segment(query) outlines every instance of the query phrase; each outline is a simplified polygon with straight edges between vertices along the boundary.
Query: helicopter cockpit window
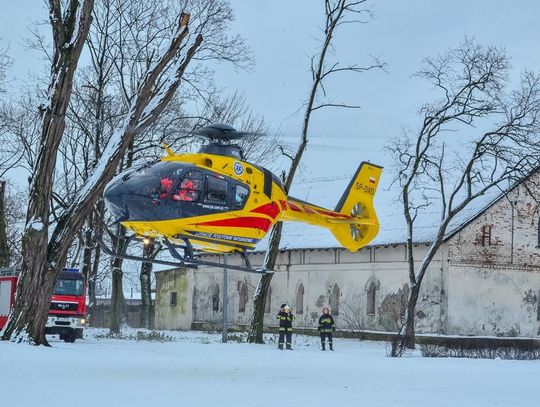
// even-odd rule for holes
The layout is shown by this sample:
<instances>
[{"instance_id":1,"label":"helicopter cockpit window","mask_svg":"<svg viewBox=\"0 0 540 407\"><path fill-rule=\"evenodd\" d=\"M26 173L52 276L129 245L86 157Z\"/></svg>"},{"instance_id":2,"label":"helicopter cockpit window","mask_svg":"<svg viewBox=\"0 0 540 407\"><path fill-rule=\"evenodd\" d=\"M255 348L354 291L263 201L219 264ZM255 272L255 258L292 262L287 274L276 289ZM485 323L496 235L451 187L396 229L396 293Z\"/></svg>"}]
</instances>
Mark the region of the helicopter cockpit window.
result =
<instances>
[{"instance_id":1,"label":"helicopter cockpit window","mask_svg":"<svg viewBox=\"0 0 540 407\"><path fill-rule=\"evenodd\" d=\"M182 201L195 202L199 200L203 182L202 174L196 171L189 171L184 177L178 186L176 192L172 195L172 199L176 201Z\"/></svg>"},{"instance_id":2,"label":"helicopter cockpit window","mask_svg":"<svg viewBox=\"0 0 540 407\"><path fill-rule=\"evenodd\" d=\"M136 170L140 180L141 186L138 190L145 194L149 194L152 199L153 204L158 204L159 202L170 198L175 185L176 186L181 175L185 170L185 164L181 163L165 162L159 162L153 164L145 165Z\"/></svg>"},{"instance_id":3,"label":"helicopter cockpit window","mask_svg":"<svg viewBox=\"0 0 540 407\"><path fill-rule=\"evenodd\" d=\"M173 180L169 177L165 177L160 180L160 184L159 197L160 199L164 199L168 197L171 191L173 183Z\"/></svg>"},{"instance_id":4,"label":"helicopter cockpit window","mask_svg":"<svg viewBox=\"0 0 540 407\"><path fill-rule=\"evenodd\" d=\"M247 187L241 185L237 185L235 191L235 200L234 204L235 208L242 208L244 205L247 197L249 193L249 191Z\"/></svg>"},{"instance_id":5,"label":"helicopter cockpit window","mask_svg":"<svg viewBox=\"0 0 540 407\"><path fill-rule=\"evenodd\" d=\"M207 186L205 198L205 202L215 204L225 205L227 202L227 195L228 183L223 179L212 176L207 176Z\"/></svg>"}]
</instances>

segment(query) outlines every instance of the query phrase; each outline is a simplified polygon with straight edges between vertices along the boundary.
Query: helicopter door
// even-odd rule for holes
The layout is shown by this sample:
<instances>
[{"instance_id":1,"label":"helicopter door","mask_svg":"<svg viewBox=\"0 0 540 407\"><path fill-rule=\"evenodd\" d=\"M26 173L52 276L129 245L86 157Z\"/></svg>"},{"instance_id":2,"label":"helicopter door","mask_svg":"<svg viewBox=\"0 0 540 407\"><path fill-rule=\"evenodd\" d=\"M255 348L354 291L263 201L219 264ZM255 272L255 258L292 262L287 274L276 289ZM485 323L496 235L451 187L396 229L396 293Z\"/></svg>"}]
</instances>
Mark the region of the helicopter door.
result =
<instances>
[{"instance_id":1,"label":"helicopter door","mask_svg":"<svg viewBox=\"0 0 540 407\"><path fill-rule=\"evenodd\" d=\"M272 180L273 182L272 173L268 170L264 168L263 167L264 181L264 187L263 191L266 196L271 199L272 197Z\"/></svg>"}]
</instances>

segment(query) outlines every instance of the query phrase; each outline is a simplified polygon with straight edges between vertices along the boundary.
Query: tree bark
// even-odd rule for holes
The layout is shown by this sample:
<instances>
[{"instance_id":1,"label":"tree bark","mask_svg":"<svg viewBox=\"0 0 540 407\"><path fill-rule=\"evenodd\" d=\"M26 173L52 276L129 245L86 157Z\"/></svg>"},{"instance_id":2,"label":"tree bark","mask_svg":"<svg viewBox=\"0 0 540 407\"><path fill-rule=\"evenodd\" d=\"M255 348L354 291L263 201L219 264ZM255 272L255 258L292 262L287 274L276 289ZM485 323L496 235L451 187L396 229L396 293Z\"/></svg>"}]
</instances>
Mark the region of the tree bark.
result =
<instances>
[{"instance_id":1,"label":"tree bark","mask_svg":"<svg viewBox=\"0 0 540 407\"><path fill-rule=\"evenodd\" d=\"M409 349L415 349L415 327L416 307L419 294L420 285L415 285L411 287L410 294L407 305L407 316L405 325L405 329L402 347Z\"/></svg>"},{"instance_id":2,"label":"tree bark","mask_svg":"<svg viewBox=\"0 0 540 407\"><path fill-rule=\"evenodd\" d=\"M63 26L59 0L50 0L50 16L56 46L51 79L49 103L44 112L42 140L32 181L26 228L23 237L23 264L17 290L15 305L2 336L2 340L27 341L37 345L48 345L45 336L45 328L52 290L57 274L65 263L69 248L86 218L94 206L106 184L113 176L125 152L135 136L154 123L169 103L182 80L186 69L203 40L202 35L198 35L182 57L177 54L184 49L184 41L188 34L189 15L182 12L177 28L169 46L155 64L150 67L142 79L123 125L111 138L93 174L77 193L70 206L59 217L49 238L49 208L58 148L64 129L64 117L71 92L73 75L88 29L93 0L85 0L78 25L74 16L66 18L72 29ZM164 87L157 86L168 67L171 71ZM71 34L75 26L79 27L74 39ZM78 2L74 1L69 6L77 6Z\"/></svg>"},{"instance_id":3,"label":"tree bark","mask_svg":"<svg viewBox=\"0 0 540 407\"><path fill-rule=\"evenodd\" d=\"M5 210L6 212L5 201L5 193L6 183L4 180L0 180L0 267L9 267L10 263L10 257L9 248L7 240L6 227L6 217Z\"/></svg>"},{"instance_id":4,"label":"tree bark","mask_svg":"<svg viewBox=\"0 0 540 407\"><path fill-rule=\"evenodd\" d=\"M154 311L153 302L151 296L151 277L153 266L152 262L143 262L141 265L140 277L141 293L141 298L140 321L142 328L153 329L153 319ZM147 258L153 258L154 256L155 245L152 238L150 241L143 246L143 256Z\"/></svg>"},{"instance_id":5,"label":"tree bark","mask_svg":"<svg viewBox=\"0 0 540 407\"><path fill-rule=\"evenodd\" d=\"M261 276L255 294L252 318L248 335L247 341L251 343L264 343L263 337L264 329L264 314L267 296L274 273L268 273ZM268 251L264 263L264 267L269 270L274 270L276 264L277 256L279 252L279 248L282 226L282 222L278 222L272 229Z\"/></svg>"},{"instance_id":6,"label":"tree bark","mask_svg":"<svg viewBox=\"0 0 540 407\"><path fill-rule=\"evenodd\" d=\"M65 116L71 94L73 78L90 25L93 0L84 0L82 5L75 1L71 2L62 13L60 0L49 0L49 15L53 33L54 47L51 79L48 90L48 104L43 107L43 115L41 129L41 143L30 187L30 196L25 229L22 240L22 262L14 307L2 336L2 340L26 341L38 345L48 345L45 335L45 327L55 280L65 261L65 257L58 259L48 251L48 241L50 206L58 148L65 128Z\"/></svg>"},{"instance_id":7,"label":"tree bark","mask_svg":"<svg viewBox=\"0 0 540 407\"><path fill-rule=\"evenodd\" d=\"M126 319L125 306L125 300L123 292L123 273L122 269L123 259L115 257L111 259L112 277L111 309L110 332L118 335ZM125 254L126 250L126 244L125 235L126 231L124 227L120 225L118 225L117 233L114 239L113 248L116 254Z\"/></svg>"}]
</instances>

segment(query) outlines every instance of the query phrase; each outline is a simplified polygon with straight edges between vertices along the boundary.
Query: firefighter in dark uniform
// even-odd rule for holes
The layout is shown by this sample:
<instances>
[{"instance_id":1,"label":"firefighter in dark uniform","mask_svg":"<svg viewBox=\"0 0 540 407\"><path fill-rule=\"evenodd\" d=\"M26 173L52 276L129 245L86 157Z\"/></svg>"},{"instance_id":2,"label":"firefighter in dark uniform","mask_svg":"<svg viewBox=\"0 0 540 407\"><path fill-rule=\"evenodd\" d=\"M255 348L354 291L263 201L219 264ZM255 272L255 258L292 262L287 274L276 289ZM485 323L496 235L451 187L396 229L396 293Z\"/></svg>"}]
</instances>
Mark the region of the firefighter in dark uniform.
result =
<instances>
[{"instance_id":1,"label":"firefighter in dark uniform","mask_svg":"<svg viewBox=\"0 0 540 407\"><path fill-rule=\"evenodd\" d=\"M323 307L323 315L321 315L319 319L318 330L320 334L322 349L320 350L326 350L325 345L325 338L328 338L329 345L329 349L333 352L333 347L332 332L335 331L335 323L333 317L331 316L327 307Z\"/></svg>"},{"instance_id":2,"label":"firefighter in dark uniform","mask_svg":"<svg viewBox=\"0 0 540 407\"><path fill-rule=\"evenodd\" d=\"M292 345L292 322L295 318L291 311L290 307L286 304L282 304L279 313L277 314L277 318L279 321L279 332L278 349L283 350L283 344L285 343L287 350L292 350L291 343Z\"/></svg>"}]
</instances>

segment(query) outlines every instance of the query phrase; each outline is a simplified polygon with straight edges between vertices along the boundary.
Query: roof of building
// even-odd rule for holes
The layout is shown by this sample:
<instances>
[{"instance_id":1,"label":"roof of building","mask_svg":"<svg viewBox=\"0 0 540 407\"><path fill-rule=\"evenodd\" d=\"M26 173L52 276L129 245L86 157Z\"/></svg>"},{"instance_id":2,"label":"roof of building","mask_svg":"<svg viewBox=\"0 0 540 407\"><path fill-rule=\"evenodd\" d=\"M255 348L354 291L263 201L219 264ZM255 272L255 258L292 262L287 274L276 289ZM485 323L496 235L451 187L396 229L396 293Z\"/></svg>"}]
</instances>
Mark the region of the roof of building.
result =
<instances>
[{"instance_id":1,"label":"roof of building","mask_svg":"<svg viewBox=\"0 0 540 407\"><path fill-rule=\"evenodd\" d=\"M375 207L379 218L380 228L378 236L371 242L369 246L400 244L407 241L407 228L398 189L390 186L391 176L382 177L380 186L375 198ZM304 180L294 183L290 193L295 197L330 209L334 207L348 184L350 178L344 176L335 178ZM280 245L281 249L330 248L341 247L328 229L297 222L285 222ZM520 182L511 184L507 189L494 188L472 202L453 219L446 231L446 239L452 236L475 219L509 192L509 191ZM434 240L438 232L440 213L436 208L431 207L420 215L415 223L414 243L428 243ZM257 246L257 250L265 250L268 243L269 233Z\"/></svg>"}]
</instances>

